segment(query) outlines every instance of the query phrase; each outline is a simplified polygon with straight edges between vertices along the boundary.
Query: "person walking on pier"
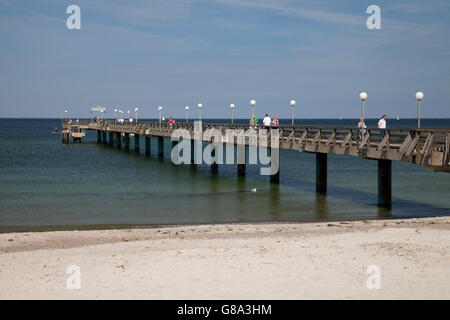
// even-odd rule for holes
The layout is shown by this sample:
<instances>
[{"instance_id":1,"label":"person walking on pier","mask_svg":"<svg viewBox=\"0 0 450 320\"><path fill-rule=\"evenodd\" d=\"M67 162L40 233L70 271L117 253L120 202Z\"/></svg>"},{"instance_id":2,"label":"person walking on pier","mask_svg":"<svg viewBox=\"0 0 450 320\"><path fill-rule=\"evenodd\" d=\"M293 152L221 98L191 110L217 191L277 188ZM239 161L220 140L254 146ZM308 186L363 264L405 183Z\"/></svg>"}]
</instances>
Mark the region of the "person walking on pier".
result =
<instances>
[{"instance_id":1,"label":"person walking on pier","mask_svg":"<svg viewBox=\"0 0 450 320\"><path fill-rule=\"evenodd\" d=\"M168 121L170 127L172 127L174 122L173 118L171 116Z\"/></svg>"},{"instance_id":2,"label":"person walking on pier","mask_svg":"<svg viewBox=\"0 0 450 320\"><path fill-rule=\"evenodd\" d=\"M268 133L270 130L271 125L272 121L271 118L270 118L268 113L266 113L265 116L264 120L263 118L263 123L264 127Z\"/></svg>"},{"instance_id":3,"label":"person walking on pier","mask_svg":"<svg viewBox=\"0 0 450 320\"><path fill-rule=\"evenodd\" d=\"M360 120L357 127L358 127L358 140L361 142L363 137L366 132L367 128L367 126L366 126L363 118L360 118Z\"/></svg>"},{"instance_id":4,"label":"person walking on pier","mask_svg":"<svg viewBox=\"0 0 450 320\"><path fill-rule=\"evenodd\" d=\"M249 121L251 127L255 129L256 129L258 122L258 118L255 116L253 116L250 121L250 123Z\"/></svg>"},{"instance_id":5,"label":"person walking on pier","mask_svg":"<svg viewBox=\"0 0 450 320\"><path fill-rule=\"evenodd\" d=\"M272 122L272 128L274 129L278 129L279 123L279 121L275 115Z\"/></svg>"},{"instance_id":6,"label":"person walking on pier","mask_svg":"<svg viewBox=\"0 0 450 320\"><path fill-rule=\"evenodd\" d=\"M383 139L386 134L386 122L387 116L384 114L381 118L378 123L378 127L380 130L380 140L384 140Z\"/></svg>"}]
</instances>

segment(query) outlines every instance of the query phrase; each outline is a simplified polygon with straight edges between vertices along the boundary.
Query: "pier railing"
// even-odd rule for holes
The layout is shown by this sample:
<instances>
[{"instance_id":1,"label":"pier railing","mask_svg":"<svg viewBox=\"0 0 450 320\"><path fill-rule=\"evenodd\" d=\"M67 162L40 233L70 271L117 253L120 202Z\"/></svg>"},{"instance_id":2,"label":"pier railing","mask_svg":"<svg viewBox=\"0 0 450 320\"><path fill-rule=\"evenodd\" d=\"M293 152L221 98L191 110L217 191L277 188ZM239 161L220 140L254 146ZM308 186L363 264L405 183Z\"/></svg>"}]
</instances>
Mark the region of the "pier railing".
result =
<instances>
[{"instance_id":1,"label":"pier railing","mask_svg":"<svg viewBox=\"0 0 450 320\"><path fill-rule=\"evenodd\" d=\"M450 171L450 129L422 128L394 127L383 130L369 127L363 133L357 127L345 126L280 125L278 128L280 137L280 148L296 150L301 152L320 153L329 153L354 156L370 159L381 159L412 162L418 165L424 165L429 169L435 171ZM113 121L94 122L90 121L79 121L80 128L84 130L98 130L108 132L114 132L122 134L131 134L147 136L156 136L171 137L173 130L178 129L184 129L189 131L193 137L194 123L176 122L171 125L166 122L139 122L121 124ZM210 128L214 128L220 131L225 136L226 130L233 129L247 130L252 127L248 124L201 123L203 132ZM254 128L258 129L263 127L259 126ZM246 144L250 143L247 138Z\"/></svg>"}]
</instances>

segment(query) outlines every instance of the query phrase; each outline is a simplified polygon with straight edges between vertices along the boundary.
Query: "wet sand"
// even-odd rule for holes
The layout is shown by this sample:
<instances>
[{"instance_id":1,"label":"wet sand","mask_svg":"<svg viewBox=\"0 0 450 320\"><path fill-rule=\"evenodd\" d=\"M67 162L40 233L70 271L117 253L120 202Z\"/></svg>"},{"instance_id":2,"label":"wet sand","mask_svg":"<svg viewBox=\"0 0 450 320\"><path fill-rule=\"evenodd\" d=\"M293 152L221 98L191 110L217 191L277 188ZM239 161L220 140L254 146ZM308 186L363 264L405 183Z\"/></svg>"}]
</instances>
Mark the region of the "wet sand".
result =
<instances>
[{"instance_id":1,"label":"wet sand","mask_svg":"<svg viewBox=\"0 0 450 320\"><path fill-rule=\"evenodd\" d=\"M143 229L40 232L0 234L0 299L450 299L450 217L421 219L294 224L243 224L184 226ZM67 280L72 276L66 272L70 265L80 266L80 289L67 289ZM380 271L380 288L369 289L367 285L368 278L373 280L376 274L366 272L370 266Z\"/></svg>"}]
</instances>

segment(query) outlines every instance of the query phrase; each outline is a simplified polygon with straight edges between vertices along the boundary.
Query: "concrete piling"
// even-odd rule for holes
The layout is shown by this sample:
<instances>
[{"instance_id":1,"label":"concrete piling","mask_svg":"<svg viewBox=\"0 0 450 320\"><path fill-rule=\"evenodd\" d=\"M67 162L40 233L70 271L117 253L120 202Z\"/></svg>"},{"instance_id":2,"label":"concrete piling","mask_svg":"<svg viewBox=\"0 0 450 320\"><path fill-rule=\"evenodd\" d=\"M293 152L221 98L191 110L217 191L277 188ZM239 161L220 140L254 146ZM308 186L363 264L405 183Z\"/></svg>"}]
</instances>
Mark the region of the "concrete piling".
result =
<instances>
[{"instance_id":1,"label":"concrete piling","mask_svg":"<svg viewBox=\"0 0 450 320\"><path fill-rule=\"evenodd\" d=\"M390 207L392 200L392 160L379 159L378 162L378 205L384 207Z\"/></svg>"},{"instance_id":2,"label":"concrete piling","mask_svg":"<svg viewBox=\"0 0 450 320\"><path fill-rule=\"evenodd\" d=\"M130 137L129 133L125 133L124 139L124 143L125 147L124 145L125 150L129 150L130 148Z\"/></svg>"},{"instance_id":3,"label":"concrete piling","mask_svg":"<svg viewBox=\"0 0 450 320\"><path fill-rule=\"evenodd\" d=\"M327 154L325 153L316 153L316 192L323 194L326 194L327 190Z\"/></svg>"},{"instance_id":4,"label":"concrete piling","mask_svg":"<svg viewBox=\"0 0 450 320\"><path fill-rule=\"evenodd\" d=\"M151 155L151 138L147 136L145 136L145 155Z\"/></svg>"}]
</instances>

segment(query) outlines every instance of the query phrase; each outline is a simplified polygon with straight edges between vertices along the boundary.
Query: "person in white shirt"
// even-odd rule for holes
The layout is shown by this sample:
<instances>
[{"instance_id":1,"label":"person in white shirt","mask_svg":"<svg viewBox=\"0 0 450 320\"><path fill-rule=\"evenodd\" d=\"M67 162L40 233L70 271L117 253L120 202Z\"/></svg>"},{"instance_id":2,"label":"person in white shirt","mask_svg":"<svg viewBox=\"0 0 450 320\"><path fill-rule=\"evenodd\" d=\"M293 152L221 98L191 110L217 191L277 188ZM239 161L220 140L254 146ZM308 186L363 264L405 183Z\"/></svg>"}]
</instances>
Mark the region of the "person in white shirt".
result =
<instances>
[{"instance_id":1,"label":"person in white shirt","mask_svg":"<svg viewBox=\"0 0 450 320\"><path fill-rule=\"evenodd\" d=\"M263 120L263 124L267 131L270 131L271 123L272 122L270 116L269 118L269 113L268 115L266 112L265 117Z\"/></svg>"},{"instance_id":2,"label":"person in white shirt","mask_svg":"<svg viewBox=\"0 0 450 320\"><path fill-rule=\"evenodd\" d=\"M381 141L384 137L386 133L386 122L387 116L385 115L383 115L379 121L378 123L378 127L380 130L380 139Z\"/></svg>"}]
</instances>

